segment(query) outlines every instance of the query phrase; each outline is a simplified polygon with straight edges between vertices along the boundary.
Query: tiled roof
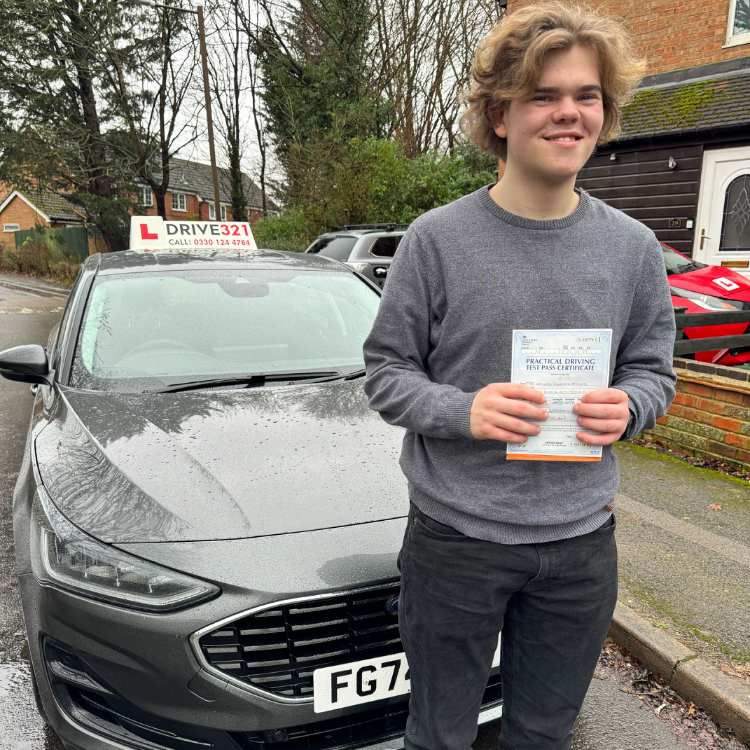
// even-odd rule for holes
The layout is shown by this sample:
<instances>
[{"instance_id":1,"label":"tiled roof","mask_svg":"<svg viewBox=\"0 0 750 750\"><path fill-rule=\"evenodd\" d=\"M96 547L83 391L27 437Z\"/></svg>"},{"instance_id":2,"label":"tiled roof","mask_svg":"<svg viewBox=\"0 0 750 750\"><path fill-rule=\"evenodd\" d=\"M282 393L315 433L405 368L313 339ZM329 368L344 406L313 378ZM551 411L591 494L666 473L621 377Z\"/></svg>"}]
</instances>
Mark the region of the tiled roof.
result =
<instances>
[{"instance_id":1,"label":"tiled roof","mask_svg":"<svg viewBox=\"0 0 750 750\"><path fill-rule=\"evenodd\" d=\"M639 90L630 104L624 108L621 140L672 133L685 132L740 125L750 125L750 71L744 71L740 74L727 75L689 82L682 82Z\"/></svg>"},{"instance_id":2,"label":"tiled roof","mask_svg":"<svg viewBox=\"0 0 750 750\"><path fill-rule=\"evenodd\" d=\"M46 190L34 191L28 190L16 190L41 212L47 216L52 220L57 221L77 222L84 223L85 211L83 207L76 203L62 196Z\"/></svg>"},{"instance_id":3,"label":"tiled roof","mask_svg":"<svg viewBox=\"0 0 750 750\"><path fill-rule=\"evenodd\" d=\"M201 199L213 203L213 183L211 166L196 162L173 158L170 163L170 191L183 191L200 195ZM262 195L260 189L248 176L243 174L245 195L249 208L261 209L262 204ZM228 169L218 168L220 198L223 203L231 204L231 184ZM277 210L277 206L268 197L267 202L268 209Z\"/></svg>"}]
</instances>

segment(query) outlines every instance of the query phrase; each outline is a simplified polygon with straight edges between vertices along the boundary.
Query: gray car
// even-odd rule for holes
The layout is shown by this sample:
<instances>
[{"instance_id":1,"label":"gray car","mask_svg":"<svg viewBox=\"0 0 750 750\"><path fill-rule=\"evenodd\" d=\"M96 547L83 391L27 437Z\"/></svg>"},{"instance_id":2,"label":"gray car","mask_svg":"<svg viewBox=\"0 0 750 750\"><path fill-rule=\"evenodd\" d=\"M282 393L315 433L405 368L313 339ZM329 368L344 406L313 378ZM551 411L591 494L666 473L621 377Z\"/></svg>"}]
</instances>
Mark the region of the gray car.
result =
<instances>
[{"instance_id":1,"label":"gray car","mask_svg":"<svg viewBox=\"0 0 750 750\"><path fill-rule=\"evenodd\" d=\"M254 750L258 749L400 748L408 707L409 680L398 632L398 554L409 504L397 460L404 431L387 425L369 409L363 389L362 345L378 309L379 291L344 265L319 256L258 251L209 255L115 253L91 256L85 263L47 348L24 346L0 352L0 374L33 384L36 394L24 458L14 496L13 515L17 569L39 709L68 748L105 748ZM484 700L482 722L497 717L501 711L498 669L493 667Z\"/></svg>"},{"instance_id":2,"label":"gray car","mask_svg":"<svg viewBox=\"0 0 750 750\"><path fill-rule=\"evenodd\" d=\"M345 263L382 288L399 244L408 226L404 224L366 224L347 226L340 231L322 234L314 240L305 252L331 258Z\"/></svg>"}]
</instances>

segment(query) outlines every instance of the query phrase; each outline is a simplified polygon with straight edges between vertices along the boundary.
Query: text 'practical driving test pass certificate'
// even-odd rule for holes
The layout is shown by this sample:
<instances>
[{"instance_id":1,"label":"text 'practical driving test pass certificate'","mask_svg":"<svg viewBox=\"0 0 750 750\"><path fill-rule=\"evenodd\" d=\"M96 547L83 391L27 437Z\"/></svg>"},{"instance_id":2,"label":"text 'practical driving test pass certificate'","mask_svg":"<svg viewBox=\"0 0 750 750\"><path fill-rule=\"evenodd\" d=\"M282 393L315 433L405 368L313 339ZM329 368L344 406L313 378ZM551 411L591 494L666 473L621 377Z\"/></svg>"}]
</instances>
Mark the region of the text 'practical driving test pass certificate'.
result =
<instances>
[{"instance_id":1,"label":"text 'practical driving test pass certificate'","mask_svg":"<svg viewBox=\"0 0 750 750\"><path fill-rule=\"evenodd\" d=\"M575 433L586 431L577 424L577 415L571 410L585 393L608 387L612 329L600 330L559 329L555 330L513 330L512 371L511 382L529 385L545 394L547 402L541 407L548 410L548 419L544 421L526 420L541 427L540 434L529 437L525 444L507 444L507 458L521 460L574 461L600 461L602 453L602 446L591 446L578 440Z\"/></svg>"}]
</instances>

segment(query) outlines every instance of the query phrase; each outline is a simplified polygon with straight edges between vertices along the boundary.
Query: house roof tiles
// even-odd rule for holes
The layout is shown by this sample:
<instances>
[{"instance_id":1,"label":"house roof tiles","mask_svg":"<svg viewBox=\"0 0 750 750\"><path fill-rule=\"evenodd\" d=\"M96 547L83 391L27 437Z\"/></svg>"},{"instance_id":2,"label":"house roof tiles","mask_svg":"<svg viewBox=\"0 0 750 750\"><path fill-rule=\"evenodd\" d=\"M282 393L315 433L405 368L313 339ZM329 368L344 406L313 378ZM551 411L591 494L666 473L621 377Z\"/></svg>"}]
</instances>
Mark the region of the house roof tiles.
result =
<instances>
[{"instance_id":1,"label":"house roof tiles","mask_svg":"<svg viewBox=\"0 0 750 750\"><path fill-rule=\"evenodd\" d=\"M63 222L84 223L85 215L83 207L67 198L55 193L44 190L15 190L39 211L54 221Z\"/></svg>"},{"instance_id":2,"label":"house roof tiles","mask_svg":"<svg viewBox=\"0 0 750 750\"><path fill-rule=\"evenodd\" d=\"M183 191L199 195L201 199L213 203L213 183L211 166L196 162L173 158L170 163L170 191ZM244 189L248 207L258 209L262 208L262 195L260 190L248 176L243 174ZM219 192L222 203L231 204L231 183L228 169L218 168ZM267 208L271 210L279 209L271 200L267 198Z\"/></svg>"},{"instance_id":3,"label":"house roof tiles","mask_svg":"<svg viewBox=\"0 0 750 750\"><path fill-rule=\"evenodd\" d=\"M631 103L626 106L623 111L621 140L739 125L750 125L750 69L738 73L691 81L657 86L637 91Z\"/></svg>"}]
</instances>

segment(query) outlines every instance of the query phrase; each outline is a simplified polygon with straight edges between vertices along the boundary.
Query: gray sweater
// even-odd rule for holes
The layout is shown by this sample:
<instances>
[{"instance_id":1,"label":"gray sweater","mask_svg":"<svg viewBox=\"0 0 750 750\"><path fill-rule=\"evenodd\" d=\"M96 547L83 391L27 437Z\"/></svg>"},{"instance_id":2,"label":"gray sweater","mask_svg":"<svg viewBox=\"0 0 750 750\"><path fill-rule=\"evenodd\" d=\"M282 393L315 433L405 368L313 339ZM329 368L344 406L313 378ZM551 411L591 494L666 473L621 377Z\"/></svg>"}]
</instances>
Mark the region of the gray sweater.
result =
<instances>
[{"instance_id":1,"label":"gray sweater","mask_svg":"<svg viewBox=\"0 0 750 750\"><path fill-rule=\"evenodd\" d=\"M628 393L632 418L623 439L653 426L673 400L676 377L671 368L675 326L661 247L650 229L578 188L579 206L569 217L541 222L511 214L492 201L487 186L446 206L427 212L413 223L402 240L388 276L378 315L364 347L367 374L364 386L371 406L386 422L406 428L400 462L408 481L410 498L424 513L473 537L507 544L540 543L589 533L607 521L619 481L618 462L610 447L604 447L601 462L507 461L505 442L473 439L469 424L470 408L476 393L489 383L510 381L512 329L613 329L610 368L611 385Z\"/></svg>"}]
</instances>

